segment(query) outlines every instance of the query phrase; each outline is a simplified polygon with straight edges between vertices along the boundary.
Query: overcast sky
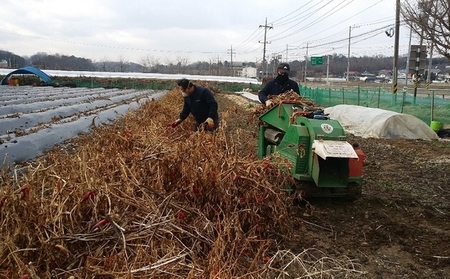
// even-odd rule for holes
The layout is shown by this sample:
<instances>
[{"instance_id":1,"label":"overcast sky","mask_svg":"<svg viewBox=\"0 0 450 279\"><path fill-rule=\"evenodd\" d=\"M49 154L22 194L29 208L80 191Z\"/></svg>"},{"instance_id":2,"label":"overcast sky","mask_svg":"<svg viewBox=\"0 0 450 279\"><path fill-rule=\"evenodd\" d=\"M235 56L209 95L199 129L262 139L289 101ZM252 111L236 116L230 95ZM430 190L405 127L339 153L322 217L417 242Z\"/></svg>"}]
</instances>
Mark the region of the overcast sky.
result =
<instances>
[{"instance_id":1,"label":"overcast sky","mask_svg":"<svg viewBox=\"0 0 450 279\"><path fill-rule=\"evenodd\" d=\"M352 56L372 56L377 55L394 56L394 36L388 37L385 32L393 34L395 23L395 0L228 0L224 1L208 0L159 0L3 0L0 12L0 49L24 56L30 56L39 52L51 54L72 55L99 61L109 60L114 61L121 60L140 63L143 59L148 58L161 63L181 61L192 63L198 61L212 62L230 60L233 53L233 61L245 61L258 62L262 60L264 41L266 41L266 58L281 54L283 60L304 60L305 56L322 56L335 53L347 56L349 44ZM408 53L409 31L405 26L400 29L399 55ZM348 39L351 25L351 43Z\"/></svg>"}]
</instances>

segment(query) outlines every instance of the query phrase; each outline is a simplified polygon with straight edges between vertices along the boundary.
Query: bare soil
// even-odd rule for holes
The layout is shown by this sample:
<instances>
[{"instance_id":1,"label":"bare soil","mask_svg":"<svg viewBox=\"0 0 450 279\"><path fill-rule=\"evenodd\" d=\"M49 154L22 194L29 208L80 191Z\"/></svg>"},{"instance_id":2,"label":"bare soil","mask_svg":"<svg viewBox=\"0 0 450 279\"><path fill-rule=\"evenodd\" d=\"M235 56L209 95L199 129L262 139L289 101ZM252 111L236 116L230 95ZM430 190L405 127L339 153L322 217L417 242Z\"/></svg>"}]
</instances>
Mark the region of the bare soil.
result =
<instances>
[{"instance_id":1,"label":"bare soil","mask_svg":"<svg viewBox=\"0 0 450 279\"><path fill-rule=\"evenodd\" d=\"M361 138L348 135L349 142L358 142L366 156L363 171L363 190L360 198L352 202L335 199L325 199L311 200L306 203L292 206L293 215L305 226L298 229L299 238L291 241L285 241L279 245L296 253L312 247L319 249L331 257L347 257L361 264L366 272L365 278L450 278L450 142L444 140L432 141L397 139L385 139ZM248 119L255 107L259 105L233 94L216 94L221 111L237 104L236 115L227 123L228 129L242 128L247 131L244 135L255 144L255 153L257 148L257 125L242 120Z\"/></svg>"}]
</instances>

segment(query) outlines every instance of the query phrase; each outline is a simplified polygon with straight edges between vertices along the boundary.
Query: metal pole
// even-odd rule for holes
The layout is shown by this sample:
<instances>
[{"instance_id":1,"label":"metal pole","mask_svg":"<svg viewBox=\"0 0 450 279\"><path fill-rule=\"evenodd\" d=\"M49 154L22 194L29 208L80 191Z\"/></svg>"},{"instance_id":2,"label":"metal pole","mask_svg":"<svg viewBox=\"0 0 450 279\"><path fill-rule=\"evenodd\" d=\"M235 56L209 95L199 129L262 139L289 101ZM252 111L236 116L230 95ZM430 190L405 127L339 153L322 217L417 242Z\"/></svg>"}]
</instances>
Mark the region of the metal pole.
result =
<instances>
[{"instance_id":1,"label":"metal pole","mask_svg":"<svg viewBox=\"0 0 450 279\"><path fill-rule=\"evenodd\" d=\"M432 91L431 100L431 118L430 123L430 125L432 120L433 122L434 116L434 102L435 96L434 91Z\"/></svg>"},{"instance_id":2,"label":"metal pole","mask_svg":"<svg viewBox=\"0 0 450 279\"><path fill-rule=\"evenodd\" d=\"M330 65L329 60L329 55L327 55L327 65L326 76L326 80L327 86L331 85L329 83L329 63Z\"/></svg>"},{"instance_id":3,"label":"metal pole","mask_svg":"<svg viewBox=\"0 0 450 279\"><path fill-rule=\"evenodd\" d=\"M266 39L267 35L267 28L272 29L272 27L267 25L267 17L266 17L264 26L263 24L258 27L264 27L265 31L264 32L263 52L263 58L262 62L263 64L262 68L264 72L263 71L263 76L266 76L267 74L267 70L268 66L266 62L266 44L268 43Z\"/></svg>"},{"instance_id":4,"label":"metal pole","mask_svg":"<svg viewBox=\"0 0 450 279\"><path fill-rule=\"evenodd\" d=\"M403 113L404 105L405 101L406 93L408 89L407 87L408 83L409 68L410 64L410 58L412 57L408 57L406 64L406 72L405 81L405 85L403 89L403 95L401 109L401 113ZM410 28L409 43L408 48L408 52L410 56L411 54L411 46L412 32L412 28Z\"/></svg>"},{"instance_id":5,"label":"metal pole","mask_svg":"<svg viewBox=\"0 0 450 279\"><path fill-rule=\"evenodd\" d=\"M350 52L351 36L351 26L349 26L349 32L348 45L348 49L347 66L347 71L346 80L348 83L349 79L350 63Z\"/></svg>"},{"instance_id":6,"label":"metal pole","mask_svg":"<svg viewBox=\"0 0 450 279\"><path fill-rule=\"evenodd\" d=\"M399 41L400 21L400 0L396 0L396 13L395 32L395 36L394 53L393 74L393 94L395 95L397 94L398 84L398 65L399 45Z\"/></svg>"},{"instance_id":7,"label":"metal pole","mask_svg":"<svg viewBox=\"0 0 450 279\"><path fill-rule=\"evenodd\" d=\"M430 48L430 56L428 66L427 82L428 86L431 82L431 71L432 63L433 53L434 43L435 42L431 41ZM436 17L435 19L434 17L433 24L433 30L434 30L435 26ZM434 34L434 32L433 31L433 36Z\"/></svg>"},{"instance_id":8,"label":"metal pole","mask_svg":"<svg viewBox=\"0 0 450 279\"><path fill-rule=\"evenodd\" d=\"M276 71L276 63L275 54L272 54L272 69L273 67L272 72L275 73Z\"/></svg>"},{"instance_id":9,"label":"metal pole","mask_svg":"<svg viewBox=\"0 0 450 279\"><path fill-rule=\"evenodd\" d=\"M410 64L410 58L412 57L409 57L406 62L406 73L405 86L407 90L408 81L408 77ZM408 53L411 53L411 48L412 32L412 28L410 28L409 40L408 49Z\"/></svg>"},{"instance_id":10,"label":"metal pole","mask_svg":"<svg viewBox=\"0 0 450 279\"><path fill-rule=\"evenodd\" d=\"M234 76L233 61L233 51L232 44L230 49L231 51L231 73L232 77Z\"/></svg>"},{"instance_id":11,"label":"metal pole","mask_svg":"<svg viewBox=\"0 0 450 279\"><path fill-rule=\"evenodd\" d=\"M286 53L285 62L288 63L288 44L286 44Z\"/></svg>"},{"instance_id":12,"label":"metal pole","mask_svg":"<svg viewBox=\"0 0 450 279\"><path fill-rule=\"evenodd\" d=\"M266 45L267 39L266 41L267 27L267 19L266 17L264 26L265 28L264 37L263 58L263 68L264 76L266 76L267 72L266 54Z\"/></svg>"},{"instance_id":13,"label":"metal pole","mask_svg":"<svg viewBox=\"0 0 450 279\"><path fill-rule=\"evenodd\" d=\"M305 62L305 71L304 78L304 82L306 82L307 73L308 57L308 41L307 43L306 51Z\"/></svg>"},{"instance_id":14,"label":"metal pole","mask_svg":"<svg viewBox=\"0 0 450 279\"><path fill-rule=\"evenodd\" d=\"M430 84L431 82L431 71L433 55L433 50L434 44L432 40L430 48L430 55L428 67L427 80L427 84Z\"/></svg>"},{"instance_id":15,"label":"metal pole","mask_svg":"<svg viewBox=\"0 0 450 279\"><path fill-rule=\"evenodd\" d=\"M413 99L414 104L416 103L417 91L417 89L419 81L419 76L420 57L421 57L420 53L422 49L423 39L423 34L424 30L422 28L420 38L419 48L417 51L416 59L419 59L416 63L415 71L414 82L415 86L414 91L414 101Z\"/></svg>"}]
</instances>

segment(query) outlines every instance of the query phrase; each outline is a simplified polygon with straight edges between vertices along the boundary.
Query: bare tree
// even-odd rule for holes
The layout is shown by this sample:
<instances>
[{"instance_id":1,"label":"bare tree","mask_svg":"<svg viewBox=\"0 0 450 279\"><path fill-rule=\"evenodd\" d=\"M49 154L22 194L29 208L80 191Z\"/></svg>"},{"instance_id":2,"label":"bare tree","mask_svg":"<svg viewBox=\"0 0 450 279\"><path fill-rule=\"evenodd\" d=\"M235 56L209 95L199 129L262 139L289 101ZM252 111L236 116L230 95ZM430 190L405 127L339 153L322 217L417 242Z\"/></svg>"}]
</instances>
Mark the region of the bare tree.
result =
<instances>
[{"instance_id":1,"label":"bare tree","mask_svg":"<svg viewBox=\"0 0 450 279\"><path fill-rule=\"evenodd\" d=\"M129 63L130 62L126 60L121 56L119 56L118 66L119 68L119 72L124 72L128 71Z\"/></svg>"},{"instance_id":2,"label":"bare tree","mask_svg":"<svg viewBox=\"0 0 450 279\"><path fill-rule=\"evenodd\" d=\"M188 57L177 56L176 59L176 64L178 68L179 73L185 74L183 73L187 72L185 71L187 64L188 66L189 61Z\"/></svg>"},{"instance_id":3,"label":"bare tree","mask_svg":"<svg viewBox=\"0 0 450 279\"><path fill-rule=\"evenodd\" d=\"M142 66L142 71L145 72L152 72L159 62L159 58L151 56L145 56L147 57L143 57L140 59L140 63Z\"/></svg>"},{"instance_id":4,"label":"bare tree","mask_svg":"<svg viewBox=\"0 0 450 279\"><path fill-rule=\"evenodd\" d=\"M100 60L99 65L100 65L99 69L101 72L105 72L110 71L109 66L109 64L112 62L106 57L104 57Z\"/></svg>"},{"instance_id":5,"label":"bare tree","mask_svg":"<svg viewBox=\"0 0 450 279\"><path fill-rule=\"evenodd\" d=\"M401 13L406 23L413 31L416 34L424 40L427 40L434 44L434 46L438 53L450 59L450 0L403 0L401 6Z\"/></svg>"},{"instance_id":6,"label":"bare tree","mask_svg":"<svg viewBox=\"0 0 450 279\"><path fill-rule=\"evenodd\" d=\"M148 57L141 57L139 61L140 65L142 66L141 69L142 72L145 73L149 72L149 66Z\"/></svg>"}]
</instances>

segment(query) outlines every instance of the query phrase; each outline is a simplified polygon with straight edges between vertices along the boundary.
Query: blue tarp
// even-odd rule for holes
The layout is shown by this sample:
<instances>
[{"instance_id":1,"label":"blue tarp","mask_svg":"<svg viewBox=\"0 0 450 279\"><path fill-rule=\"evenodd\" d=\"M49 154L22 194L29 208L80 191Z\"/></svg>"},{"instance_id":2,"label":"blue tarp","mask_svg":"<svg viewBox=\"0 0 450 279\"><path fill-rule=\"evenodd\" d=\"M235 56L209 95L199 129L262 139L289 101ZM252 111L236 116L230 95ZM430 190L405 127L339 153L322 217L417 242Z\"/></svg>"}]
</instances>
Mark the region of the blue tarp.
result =
<instances>
[{"instance_id":1,"label":"blue tarp","mask_svg":"<svg viewBox=\"0 0 450 279\"><path fill-rule=\"evenodd\" d=\"M47 83L51 83L52 81L52 79L47 74L40 70L36 68L30 66L26 66L26 67L21 68L11 72L2 79L0 84L3 85L7 85L8 83L8 81L12 75L17 74L33 74L39 76L39 77L43 82Z\"/></svg>"}]
</instances>

